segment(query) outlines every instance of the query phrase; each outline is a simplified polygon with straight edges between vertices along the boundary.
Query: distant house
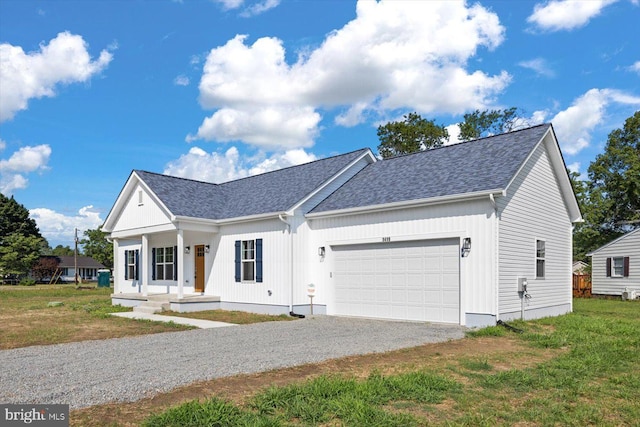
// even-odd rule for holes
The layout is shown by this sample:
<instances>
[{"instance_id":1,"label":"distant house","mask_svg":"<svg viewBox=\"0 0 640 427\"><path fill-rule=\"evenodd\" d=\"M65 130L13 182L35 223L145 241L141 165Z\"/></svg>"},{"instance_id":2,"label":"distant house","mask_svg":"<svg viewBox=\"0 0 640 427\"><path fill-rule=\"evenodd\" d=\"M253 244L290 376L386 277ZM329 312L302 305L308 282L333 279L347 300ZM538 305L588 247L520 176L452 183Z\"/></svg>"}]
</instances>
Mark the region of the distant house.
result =
<instances>
[{"instance_id":1,"label":"distant house","mask_svg":"<svg viewBox=\"0 0 640 427\"><path fill-rule=\"evenodd\" d=\"M621 296L626 290L634 292L640 297L640 227L599 248L587 255L592 257L592 293L596 294Z\"/></svg>"},{"instance_id":2,"label":"distant house","mask_svg":"<svg viewBox=\"0 0 640 427\"><path fill-rule=\"evenodd\" d=\"M75 281L76 270L75 269L77 263L78 279L80 281L93 281L97 280L98 274L98 270L105 269L106 267L91 257L85 256L77 256L77 261L74 256L54 256L49 255L40 257L56 260L58 266L56 271L54 274L54 280L65 282L71 282ZM46 280L51 280L51 277L47 277Z\"/></svg>"},{"instance_id":3,"label":"distant house","mask_svg":"<svg viewBox=\"0 0 640 427\"><path fill-rule=\"evenodd\" d=\"M475 326L495 325L498 320L529 319L572 312L572 224L582 219L552 125L544 124L527 129L379 161L369 148L220 184L215 184L134 170L126 181L102 228L114 243L114 304L137 306L153 295L164 294L173 311L189 311L218 308L273 313L310 313L312 294L314 314L441 322Z\"/></svg>"},{"instance_id":4,"label":"distant house","mask_svg":"<svg viewBox=\"0 0 640 427\"><path fill-rule=\"evenodd\" d=\"M582 261L575 261L573 264L572 268L573 274L586 274L587 271L589 266L588 264Z\"/></svg>"}]
</instances>

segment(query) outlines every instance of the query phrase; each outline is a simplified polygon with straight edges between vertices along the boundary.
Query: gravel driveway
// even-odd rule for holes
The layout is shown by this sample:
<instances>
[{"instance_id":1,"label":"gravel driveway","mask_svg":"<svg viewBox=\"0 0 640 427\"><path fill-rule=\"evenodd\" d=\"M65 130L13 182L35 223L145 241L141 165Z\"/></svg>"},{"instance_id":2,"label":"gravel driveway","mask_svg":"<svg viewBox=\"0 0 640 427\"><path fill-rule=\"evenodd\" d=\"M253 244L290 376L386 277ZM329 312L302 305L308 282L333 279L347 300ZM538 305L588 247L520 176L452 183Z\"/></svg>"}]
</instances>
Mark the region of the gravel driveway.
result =
<instances>
[{"instance_id":1,"label":"gravel driveway","mask_svg":"<svg viewBox=\"0 0 640 427\"><path fill-rule=\"evenodd\" d=\"M387 351L430 343L463 338L465 328L457 325L431 324L319 316L290 322L271 322L232 327L184 331L115 339L33 347L0 351L0 403L67 403L74 409L115 401L133 401L197 381L246 373L252 373L346 356Z\"/></svg>"}]
</instances>

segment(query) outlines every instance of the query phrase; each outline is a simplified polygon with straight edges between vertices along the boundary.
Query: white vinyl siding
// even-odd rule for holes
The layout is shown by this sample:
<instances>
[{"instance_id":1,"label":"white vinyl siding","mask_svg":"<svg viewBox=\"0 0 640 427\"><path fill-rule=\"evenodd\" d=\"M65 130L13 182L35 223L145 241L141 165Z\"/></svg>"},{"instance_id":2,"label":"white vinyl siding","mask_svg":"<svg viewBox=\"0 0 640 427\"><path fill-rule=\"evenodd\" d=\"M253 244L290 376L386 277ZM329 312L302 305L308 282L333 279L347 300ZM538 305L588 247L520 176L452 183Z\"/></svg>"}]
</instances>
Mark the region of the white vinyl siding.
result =
<instances>
[{"instance_id":1,"label":"white vinyl siding","mask_svg":"<svg viewBox=\"0 0 640 427\"><path fill-rule=\"evenodd\" d=\"M537 147L507 190L507 196L498 198L499 216L499 315L506 320L512 318L521 316L522 300L518 290L518 277L528 278L528 292L531 298L525 300L525 312L551 310L570 310L571 304L572 226L544 143ZM544 247L538 247L536 242L543 242ZM538 277L538 273L542 273L542 277Z\"/></svg>"},{"instance_id":2,"label":"white vinyl siding","mask_svg":"<svg viewBox=\"0 0 640 427\"><path fill-rule=\"evenodd\" d=\"M625 235L608 245L595 251L592 256L592 293L603 295L611 295L620 296L625 289L628 288L640 292L640 228ZM629 257L629 275L625 278L622 273L620 277L607 277L606 270L607 258L612 258L611 263L611 270L614 270L614 258Z\"/></svg>"},{"instance_id":3,"label":"white vinyl siding","mask_svg":"<svg viewBox=\"0 0 640 427\"><path fill-rule=\"evenodd\" d=\"M335 314L330 302L334 300L335 282L332 275L335 270L335 259L331 243L347 244L351 241L359 241L382 242L382 238L389 237L392 242L400 241L451 238L455 237L459 241L465 237L470 237L473 242L469 254L460 260L460 308L462 315L460 322L465 323L464 313L490 316L495 315L495 236L496 232L492 206L488 196L479 199L420 207L324 218L317 218L305 225L300 234L308 234L308 248L305 252L305 262L299 264L299 283L314 283L316 287L316 296L313 304L327 304L327 314ZM318 247L326 247L326 255L323 260L317 255ZM300 300L308 302L308 298L301 292Z\"/></svg>"},{"instance_id":4,"label":"white vinyl siding","mask_svg":"<svg viewBox=\"0 0 640 427\"><path fill-rule=\"evenodd\" d=\"M160 225L166 225L171 224L170 218L163 210L160 206L152 202L152 197L138 184L133 191L131 196L114 224L112 233L116 233L139 228L147 228ZM140 204L140 199L146 202Z\"/></svg>"}]
</instances>

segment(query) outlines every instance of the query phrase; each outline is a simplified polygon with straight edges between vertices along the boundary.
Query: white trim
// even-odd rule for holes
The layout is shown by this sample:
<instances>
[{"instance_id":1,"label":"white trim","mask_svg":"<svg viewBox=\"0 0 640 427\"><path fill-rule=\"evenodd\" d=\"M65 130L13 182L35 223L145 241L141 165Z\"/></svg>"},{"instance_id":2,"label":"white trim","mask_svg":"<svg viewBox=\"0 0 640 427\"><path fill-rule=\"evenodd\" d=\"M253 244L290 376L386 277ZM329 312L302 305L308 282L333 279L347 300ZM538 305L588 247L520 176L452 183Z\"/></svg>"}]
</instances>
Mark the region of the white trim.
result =
<instances>
[{"instance_id":1,"label":"white trim","mask_svg":"<svg viewBox=\"0 0 640 427\"><path fill-rule=\"evenodd\" d=\"M427 240L448 239L458 238L461 239L468 236L466 231L462 230L458 231L444 232L412 235L384 236L346 240L330 241L326 242L326 245L331 246L356 245L361 244L383 243L403 242ZM382 240L387 238L390 240Z\"/></svg>"},{"instance_id":2,"label":"white trim","mask_svg":"<svg viewBox=\"0 0 640 427\"><path fill-rule=\"evenodd\" d=\"M370 205L352 208L341 209L323 212L305 214L305 217L309 219L318 219L330 217L335 217L359 214L373 212L378 212L431 205L441 204L459 201L465 201L482 198L492 194L504 196L506 193L501 189L489 190L428 198L396 202L374 205Z\"/></svg>"},{"instance_id":3,"label":"white trim","mask_svg":"<svg viewBox=\"0 0 640 427\"><path fill-rule=\"evenodd\" d=\"M171 222L166 224L158 225L147 227L138 227L124 230L120 230L116 232L111 232L110 237L114 239L131 238L145 234L150 234L177 230L177 226Z\"/></svg>"},{"instance_id":4,"label":"white trim","mask_svg":"<svg viewBox=\"0 0 640 427\"><path fill-rule=\"evenodd\" d=\"M637 229L629 232L604 245L597 249L591 252L586 254L588 256L592 256L596 254L602 250L636 233L636 232L640 232L640 228Z\"/></svg>"}]
</instances>

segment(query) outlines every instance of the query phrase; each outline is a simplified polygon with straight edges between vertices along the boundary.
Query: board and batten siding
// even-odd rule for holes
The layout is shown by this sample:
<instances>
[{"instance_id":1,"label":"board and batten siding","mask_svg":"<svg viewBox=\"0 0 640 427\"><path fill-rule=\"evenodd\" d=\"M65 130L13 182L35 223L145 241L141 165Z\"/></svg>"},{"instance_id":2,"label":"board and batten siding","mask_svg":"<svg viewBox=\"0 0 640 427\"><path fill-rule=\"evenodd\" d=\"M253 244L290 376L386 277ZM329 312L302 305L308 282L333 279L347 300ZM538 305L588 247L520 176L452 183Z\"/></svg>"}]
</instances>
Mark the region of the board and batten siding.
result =
<instances>
[{"instance_id":1,"label":"board and batten siding","mask_svg":"<svg viewBox=\"0 0 640 427\"><path fill-rule=\"evenodd\" d=\"M592 259L592 294L613 295L620 296L626 288L640 292L640 230L631 232L608 245L594 252ZM606 277L606 262L609 257L629 257L629 275L626 277Z\"/></svg>"},{"instance_id":2,"label":"board and batten siding","mask_svg":"<svg viewBox=\"0 0 640 427\"><path fill-rule=\"evenodd\" d=\"M170 219L160 206L156 204L154 199L149 194L141 185L137 185L128 198L126 204L118 218L117 218L113 227L112 233L124 232L130 230L153 227L154 226L171 224ZM140 192L142 192L142 197L140 201Z\"/></svg>"},{"instance_id":3,"label":"board and batten siding","mask_svg":"<svg viewBox=\"0 0 640 427\"><path fill-rule=\"evenodd\" d=\"M209 276L205 286L205 294L219 296L224 303L231 304L244 304L243 309L247 311L266 312L274 312L268 306L281 306L283 313L288 312L288 307L290 300L290 238L285 224L277 219L267 220L220 226L219 233L214 236L211 251L214 256ZM254 240L262 238L263 272L263 282L235 282L235 240ZM265 306L265 310L261 310L260 306Z\"/></svg>"},{"instance_id":4,"label":"board and batten siding","mask_svg":"<svg viewBox=\"0 0 640 427\"><path fill-rule=\"evenodd\" d=\"M528 292L532 298L525 300L525 318L562 314L571 311L572 303L571 289L572 241L572 225L544 143L536 148L520 172L508 188L506 197L497 198L499 214L499 313L502 320L520 318L523 300L518 292L518 277L525 277L528 281ZM546 249L545 264L545 278L536 280L536 240L544 240Z\"/></svg>"},{"instance_id":5,"label":"board and batten siding","mask_svg":"<svg viewBox=\"0 0 640 427\"><path fill-rule=\"evenodd\" d=\"M307 227L309 250L312 261L307 264L307 282L314 282L318 293L313 303L326 304L333 300L332 272L335 268L331 244L349 244L349 242L380 242L387 237L393 242L421 239L425 240L432 239L472 237L472 246L469 255L460 259L461 303L462 314L461 321L465 322L465 314L495 315L495 308L494 276L495 232L492 208L489 197L480 199L435 205L342 216L313 219L301 228ZM317 251L320 246L325 246L326 254L324 260L317 256ZM327 307L327 314L332 314L331 307Z\"/></svg>"}]
</instances>

